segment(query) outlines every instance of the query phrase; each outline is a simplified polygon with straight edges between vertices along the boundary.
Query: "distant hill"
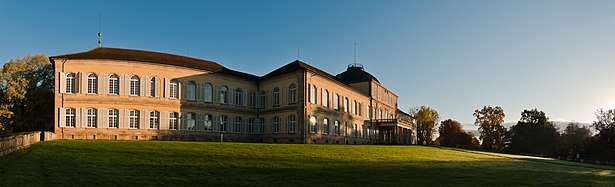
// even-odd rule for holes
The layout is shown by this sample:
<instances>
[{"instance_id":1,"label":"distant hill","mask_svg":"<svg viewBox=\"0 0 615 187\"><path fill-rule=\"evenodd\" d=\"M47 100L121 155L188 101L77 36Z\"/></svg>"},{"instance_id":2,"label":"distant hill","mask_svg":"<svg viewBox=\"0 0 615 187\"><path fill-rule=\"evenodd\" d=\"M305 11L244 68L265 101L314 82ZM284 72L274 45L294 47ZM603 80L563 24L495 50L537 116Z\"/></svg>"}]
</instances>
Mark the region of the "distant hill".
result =
<instances>
[{"instance_id":1,"label":"distant hill","mask_svg":"<svg viewBox=\"0 0 615 187\"><path fill-rule=\"evenodd\" d=\"M480 134L478 131L478 127L473 124L463 124L463 128L468 132L473 133L477 138ZM555 125L558 130L558 131L563 132L568 124L572 122L570 121L554 121ZM574 122L577 123L578 123L583 126L588 127L591 131L591 132L595 134L596 133L595 129L592 128L590 123ZM509 122L502 124L508 129L510 129L511 126L516 125L517 122Z\"/></svg>"}]
</instances>

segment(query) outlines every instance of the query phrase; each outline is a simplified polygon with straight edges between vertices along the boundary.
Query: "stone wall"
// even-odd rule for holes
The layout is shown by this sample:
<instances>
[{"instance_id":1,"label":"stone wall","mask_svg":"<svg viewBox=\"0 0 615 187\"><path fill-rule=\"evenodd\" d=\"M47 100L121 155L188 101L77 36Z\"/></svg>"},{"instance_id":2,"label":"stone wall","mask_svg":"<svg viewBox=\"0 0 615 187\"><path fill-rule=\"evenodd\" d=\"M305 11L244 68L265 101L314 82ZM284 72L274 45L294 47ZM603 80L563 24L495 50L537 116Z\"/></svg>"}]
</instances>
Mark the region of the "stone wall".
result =
<instances>
[{"instance_id":1,"label":"stone wall","mask_svg":"<svg viewBox=\"0 0 615 187\"><path fill-rule=\"evenodd\" d=\"M0 156L3 156L12 152L23 149L28 148L30 145L40 141L46 141L55 139L55 134L52 132L42 132L38 131L36 132L25 132L13 134L6 137L0 138Z\"/></svg>"}]
</instances>

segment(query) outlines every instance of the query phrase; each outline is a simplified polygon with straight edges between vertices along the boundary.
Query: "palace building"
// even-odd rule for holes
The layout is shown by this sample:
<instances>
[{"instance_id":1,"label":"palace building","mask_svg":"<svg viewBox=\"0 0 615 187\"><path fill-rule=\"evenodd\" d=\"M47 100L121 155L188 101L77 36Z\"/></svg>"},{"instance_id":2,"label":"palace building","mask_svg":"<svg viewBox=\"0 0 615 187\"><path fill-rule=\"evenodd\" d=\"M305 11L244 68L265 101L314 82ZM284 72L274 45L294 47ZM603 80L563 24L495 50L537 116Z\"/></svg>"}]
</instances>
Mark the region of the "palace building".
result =
<instances>
[{"instance_id":1,"label":"palace building","mask_svg":"<svg viewBox=\"0 0 615 187\"><path fill-rule=\"evenodd\" d=\"M50 60L55 70L54 109L54 131L58 139L148 140L226 141L249 142L346 144L414 144L416 140L416 127L414 119L396 107L398 96L386 88L373 76L364 70L362 65L352 64L343 72L335 76L298 60L294 61L263 76L258 76L229 69L215 62L177 55L138 50L100 47L86 52L54 56Z\"/></svg>"}]
</instances>

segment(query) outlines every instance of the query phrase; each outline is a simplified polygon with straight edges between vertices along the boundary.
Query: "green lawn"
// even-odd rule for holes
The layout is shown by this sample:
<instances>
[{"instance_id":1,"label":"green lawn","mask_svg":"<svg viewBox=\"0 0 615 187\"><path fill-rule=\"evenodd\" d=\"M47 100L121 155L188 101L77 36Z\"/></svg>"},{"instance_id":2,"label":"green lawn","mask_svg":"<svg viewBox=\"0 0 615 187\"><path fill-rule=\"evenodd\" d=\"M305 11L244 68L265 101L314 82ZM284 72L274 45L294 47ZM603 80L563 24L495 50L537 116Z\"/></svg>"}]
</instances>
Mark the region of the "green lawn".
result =
<instances>
[{"instance_id":1,"label":"green lawn","mask_svg":"<svg viewBox=\"0 0 615 187\"><path fill-rule=\"evenodd\" d=\"M12 153L0 158L0 186L132 186L136 185L159 186L201 186L205 185L246 186L286 186L290 185L309 186L335 185L346 186L457 186L461 185L476 186L530 185L545 186L615 186L615 168L530 157L417 146L322 145L251 144L247 143L223 143L148 141L113 141L59 140L34 144L28 149Z\"/></svg>"}]
</instances>

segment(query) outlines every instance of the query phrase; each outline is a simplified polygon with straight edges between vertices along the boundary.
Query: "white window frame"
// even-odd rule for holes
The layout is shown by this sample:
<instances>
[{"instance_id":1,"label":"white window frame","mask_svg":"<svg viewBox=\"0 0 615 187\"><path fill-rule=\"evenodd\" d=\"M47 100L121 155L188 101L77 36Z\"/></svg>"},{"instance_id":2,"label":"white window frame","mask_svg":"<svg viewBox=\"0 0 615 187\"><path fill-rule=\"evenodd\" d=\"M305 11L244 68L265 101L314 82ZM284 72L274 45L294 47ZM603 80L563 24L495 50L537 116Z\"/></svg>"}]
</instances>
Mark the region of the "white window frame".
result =
<instances>
[{"instance_id":1,"label":"white window frame","mask_svg":"<svg viewBox=\"0 0 615 187\"><path fill-rule=\"evenodd\" d=\"M275 107L279 107L280 105L280 89L277 87L273 89L272 100L272 106Z\"/></svg>"},{"instance_id":2,"label":"white window frame","mask_svg":"<svg viewBox=\"0 0 615 187\"><path fill-rule=\"evenodd\" d=\"M108 112L108 127L111 128L118 128L119 126L119 119L118 121L119 115L119 110L115 109L109 109Z\"/></svg>"},{"instance_id":3,"label":"white window frame","mask_svg":"<svg viewBox=\"0 0 615 187\"><path fill-rule=\"evenodd\" d=\"M206 83L204 87L205 91L204 92L204 101L207 102L213 102L213 88L212 84L208 83Z\"/></svg>"},{"instance_id":4,"label":"white window frame","mask_svg":"<svg viewBox=\"0 0 615 187\"><path fill-rule=\"evenodd\" d=\"M88 108L87 111L87 126L85 127L92 128L96 128L97 126L97 109L92 108Z\"/></svg>"},{"instance_id":5,"label":"white window frame","mask_svg":"<svg viewBox=\"0 0 615 187\"><path fill-rule=\"evenodd\" d=\"M195 101L196 99L196 83L192 81L189 81L186 87L187 94L186 92L186 99L191 101Z\"/></svg>"},{"instance_id":6,"label":"white window frame","mask_svg":"<svg viewBox=\"0 0 615 187\"><path fill-rule=\"evenodd\" d=\"M150 95L151 97L155 97L156 95L156 79L154 76L152 79L151 77L150 84Z\"/></svg>"},{"instance_id":7,"label":"white window frame","mask_svg":"<svg viewBox=\"0 0 615 187\"><path fill-rule=\"evenodd\" d=\"M323 118L323 134L328 134L330 133L329 120L328 118Z\"/></svg>"},{"instance_id":8,"label":"white window frame","mask_svg":"<svg viewBox=\"0 0 615 187\"><path fill-rule=\"evenodd\" d=\"M134 129L135 129L139 128L140 122L139 118L140 116L140 111L136 110L130 110L129 113L129 128Z\"/></svg>"},{"instance_id":9,"label":"white window frame","mask_svg":"<svg viewBox=\"0 0 615 187\"><path fill-rule=\"evenodd\" d=\"M179 82L175 79L174 79L170 81L169 86L169 97L172 98L178 99L179 91Z\"/></svg>"},{"instance_id":10,"label":"white window frame","mask_svg":"<svg viewBox=\"0 0 615 187\"><path fill-rule=\"evenodd\" d=\"M120 94L119 93L119 76L115 74L113 74L109 76L109 94L116 95Z\"/></svg>"},{"instance_id":11,"label":"white window frame","mask_svg":"<svg viewBox=\"0 0 615 187\"><path fill-rule=\"evenodd\" d=\"M297 88L295 84L291 84L289 87L289 104L293 104L297 102Z\"/></svg>"},{"instance_id":12,"label":"white window frame","mask_svg":"<svg viewBox=\"0 0 615 187\"><path fill-rule=\"evenodd\" d=\"M150 126L151 129L157 129L159 128L160 120L160 112L156 111L151 111L149 116Z\"/></svg>"},{"instance_id":13,"label":"white window frame","mask_svg":"<svg viewBox=\"0 0 615 187\"><path fill-rule=\"evenodd\" d=\"M240 133L241 131L242 122L242 118L240 117L235 117L234 122L234 126L233 131L236 133Z\"/></svg>"},{"instance_id":14,"label":"white window frame","mask_svg":"<svg viewBox=\"0 0 615 187\"><path fill-rule=\"evenodd\" d=\"M87 77L87 93L90 94L97 94L98 92L98 76L95 74L93 73L89 73Z\"/></svg>"},{"instance_id":15,"label":"white window frame","mask_svg":"<svg viewBox=\"0 0 615 187\"><path fill-rule=\"evenodd\" d=\"M329 91L327 89L323 89L322 98L322 105L325 107L329 107Z\"/></svg>"},{"instance_id":16,"label":"white window frame","mask_svg":"<svg viewBox=\"0 0 615 187\"><path fill-rule=\"evenodd\" d=\"M186 118L186 129L189 130L195 130L196 122L196 114L191 112L189 113L187 113Z\"/></svg>"},{"instance_id":17,"label":"white window frame","mask_svg":"<svg viewBox=\"0 0 615 187\"><path fill-rule=\"evenodd\" d=\"M242 106L244 101L243 100L243 90L239 88L235 90L235 105L240 106Z\"/></svg>"},{"instance_id":18,"label":"white window frame","mask_svg":"<svg viewBox=\"0 0 615 187\"><path fill-rule=\"evenodd\" d=\"M288 129L289 133L295 133L297 130L297 125L296 116L294 115L289 115L288 118Z\"/></svg>"},{"instance_id":19,"label":"white window frame","mask_svg":"<svg viewBox=\"0 0 615 187\"><path fill-rule=\"evenodd\" d=\"M74 127L76 126L75 115L76 117L76 112L75 108L67 108L66 111L65 119L66 125L64 126L69 127Z\"/></svg>"},{"instance_id":20,"label":"white window frame","mask_svg":"<svg viewBox=\"0 0 615 187\"><path fill-rule=\"evenodd\" d=\"M170 112L169 115L169 129L176 130L178 129L178 117L179 113L175 112Z\"/></svg>"},{"instance_id":21,"label":"white window frame","mask_svg":"<svg viewBox=\"0 0 615 187\"><path fill-rule=\"evenodd\" d=\"M75 73L70 73L66 75L66 93L76 93L76 77Z\"/></svg>"},{"instance_id":22,"label":"white window frame","mask_svg":"<svg viewBox=\"0 0 615 187\"><path fill-rule=\"evenodd\" d=\"M130 93L128 93L132 96L139 96L140 94L140 77L135 75L132 75L130 79Z\"/></svg>"},{"instance_id":23,"label":"white window frame","mask_svg":"<svg viewBox=\"0 0 615 187\"><path fill-rule=\"evenodd\" d=\"M228 87L224 86L223 85L220 89L220 94L219 92L220 96L220 103L223 104L228 104L228 96L229 90L228 92Z\"/></svg>"},{"instance_id":24,"label":"white window frame","mask_svg":"<svg viewBox=\"0 0 615 187\"><path fill-rule=\"evenodd\" d=\"M275 133L279 133L280 131L280 118L279 116L275 116L273 117L272 132Z\"/></svg>"}]
</instances>

